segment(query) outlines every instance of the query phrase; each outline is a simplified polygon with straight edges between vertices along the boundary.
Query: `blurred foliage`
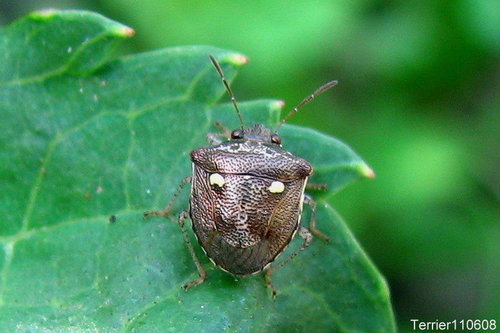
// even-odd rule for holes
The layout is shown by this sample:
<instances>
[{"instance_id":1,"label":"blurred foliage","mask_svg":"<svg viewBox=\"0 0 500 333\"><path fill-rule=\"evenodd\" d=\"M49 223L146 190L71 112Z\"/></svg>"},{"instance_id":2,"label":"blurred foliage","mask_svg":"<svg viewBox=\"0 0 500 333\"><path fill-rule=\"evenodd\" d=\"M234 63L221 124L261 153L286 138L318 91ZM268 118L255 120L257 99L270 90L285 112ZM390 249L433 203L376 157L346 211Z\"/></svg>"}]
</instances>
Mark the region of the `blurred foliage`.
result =
<instances>
[{"instance_id":1,"label":"blurred foliage","mask_svg":"<svg viewBox=\"0 0 500 333\"><path fill-rule=\"evenodd\" d=\"M306 125L336 136L351 144L377 172L378 178L349 188L333 198L332 203L344 215L365 248L388 279L392 289L396 313L403 331L410 326L409 317L423 320L492 318L500 312L499 296L500 218L500 174L497 170L500 162L500 104L498 92L499 70L500 2L493 0L432 0L410 1L368 0L342 1L210 1L196 2L154 0L36 1L1 1L1 21L8 22L29 11L43 7L73 7L97 10L136 29L135 49L120 52L139 51L175 45L208 44L240 51L252 59L233 86L240 100L264 97L285 99L290 107L327 80L338 78L340 85L302 110L290 122Z\"/></svg>"}]
</instances>

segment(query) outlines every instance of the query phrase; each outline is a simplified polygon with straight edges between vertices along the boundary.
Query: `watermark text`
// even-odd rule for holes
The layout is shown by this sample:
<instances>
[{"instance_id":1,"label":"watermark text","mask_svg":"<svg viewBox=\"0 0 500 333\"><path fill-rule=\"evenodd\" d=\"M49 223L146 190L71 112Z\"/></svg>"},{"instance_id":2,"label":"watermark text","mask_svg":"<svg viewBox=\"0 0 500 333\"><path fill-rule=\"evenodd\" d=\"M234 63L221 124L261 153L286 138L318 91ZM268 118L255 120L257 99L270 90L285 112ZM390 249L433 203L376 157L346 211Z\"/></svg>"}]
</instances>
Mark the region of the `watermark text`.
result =
<instances>
[{"instance_id":1,"label":"watermark text","mask_svg":"<svg viewBox=\"0 0 500 333\"><path fill-rule=\"evenodd\" d=\"M497 326L496 320L492 319L466 319L446 321L442 321L438 319L431 321L422 321L418 319L410 319L412 325L412 329L416 331L451 331L455 330L470 331L485 331L489 330L493 331L496 330Z\"/></svg>"}]
</instances>

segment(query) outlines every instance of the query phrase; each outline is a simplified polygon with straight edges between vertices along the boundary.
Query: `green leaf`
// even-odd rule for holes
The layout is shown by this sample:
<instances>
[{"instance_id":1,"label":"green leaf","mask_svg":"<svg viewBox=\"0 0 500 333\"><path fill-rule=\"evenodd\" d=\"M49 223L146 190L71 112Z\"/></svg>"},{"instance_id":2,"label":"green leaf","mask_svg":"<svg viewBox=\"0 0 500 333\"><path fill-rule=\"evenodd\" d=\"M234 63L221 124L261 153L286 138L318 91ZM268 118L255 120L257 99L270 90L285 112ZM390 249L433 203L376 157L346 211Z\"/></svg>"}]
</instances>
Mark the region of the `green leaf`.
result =
<instances>
[{"instance_id":1,"label":"green leaf","mask_svg":"<svg viewBox=\"0 0 500 333\"><path fill-rule=\"evenodd\" d=\"M207 57L210 53L220 60L228 79L232 79L246 59L237 53L209 47L186 47L169 49L108 61L109 52L118 40L132 35L131 29L93 13L52 11L33 14L0 31L0 194L0 214L2 218L0 226L0 327L2 331L50 331L69 332L89 330L106 331L305 331L394 331L394 324L387 285L351 235L343 221L323 199L318 199L318 223L321 230L331 237L331 244L316 239L310 247L272 276L280 296L273 302L261 275L237 279L217 269L196 249L209 276L205 283L186 292L181 289L182 284L195 278L197 273L174 217L142 219L143 211L165 207L182 178L190 175L189 151L206 143L205 138L216 119L229 127L239 126L231 103L216 103L224 94L224 87ZM334 193L353 180L370 174L370 169L352 150L338 141L308 129L287 125L282 130L285 148L310 160L316 169L315 182L326 183ZM280 101L260 100L240 103L246 120L275 126L280 116ZM188 190L179 197L175 212L187 207ZM301 245L297 238L287 252Z\"/></svg>"}]
</instances>

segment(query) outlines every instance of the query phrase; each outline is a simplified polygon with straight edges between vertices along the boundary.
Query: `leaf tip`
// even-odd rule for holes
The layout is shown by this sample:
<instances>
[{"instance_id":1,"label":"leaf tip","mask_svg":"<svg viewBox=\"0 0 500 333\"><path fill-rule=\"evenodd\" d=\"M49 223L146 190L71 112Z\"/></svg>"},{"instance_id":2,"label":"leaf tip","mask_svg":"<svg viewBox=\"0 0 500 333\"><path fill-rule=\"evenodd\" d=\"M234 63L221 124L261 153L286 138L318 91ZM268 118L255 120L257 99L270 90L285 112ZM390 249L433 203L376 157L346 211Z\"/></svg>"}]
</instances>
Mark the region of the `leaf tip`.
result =
<instances>
[{"instance_id":1,"label":"leaf tip","mask_svg":"<svg viewBox=\"0 0 500 333\"><path fill-rule=\"evenodd\" d=\"M227 58L229 62L237 66L241 66L244 65L249 62L249 58L241 54L232 54Z\"/></svg>"},{"instance_id":2,"label":"leaf tip","mask_svg":"<svg viewBox=\"0 0 500 333\"><path fill-rule=\"evenodd\" d=\"M270 109L273 111L281 111L285 105L285 102L281 100L278 100L270 102Z\"/></svg>"},{"instance_id":3,"label":"leaf tip","mask_svg":"<svg viewBox=\"0 0 500 333\"><path fill-rule=\"evenodd\" d=\"M376 175L374 171L368 165L364 164L362 164L359 169L360 172L364 177L372 179L376 177Z\"/></svg>"},{"instance_id":4,"label":"leaf tip","mask_svg":"<svg viewBox=\"0 0 500 333\"><path fill-rule=\"evenodd\" d=\"M285 106L285 102L281 100L279 100L272 103L273 108L274 107L279 108L277 109L281 109Z\"/></svg>"},{"instance_id":5,"label":"leaf tip","mask_svg":"<svg viewBox=\"0 0 500 333\"><path fill-rule=\"evenodd\" d=\"M117 35L123 37L131 37L135 35L135 30L127 26L120 26L115 29L116 36Z\"/></svg>"},{"instance_id":6,"label":"leaf tip","mask_svg":"<svg viewBox=\"0 0 500 333\"><path fill-rule=\"evenodd\" d=\"M48 8L50 9L46 9L35 11L29 14L29 18L37 20L47 20L52 18L57 15L58 11L59 10Z\"/></svg>"}]
</instances>

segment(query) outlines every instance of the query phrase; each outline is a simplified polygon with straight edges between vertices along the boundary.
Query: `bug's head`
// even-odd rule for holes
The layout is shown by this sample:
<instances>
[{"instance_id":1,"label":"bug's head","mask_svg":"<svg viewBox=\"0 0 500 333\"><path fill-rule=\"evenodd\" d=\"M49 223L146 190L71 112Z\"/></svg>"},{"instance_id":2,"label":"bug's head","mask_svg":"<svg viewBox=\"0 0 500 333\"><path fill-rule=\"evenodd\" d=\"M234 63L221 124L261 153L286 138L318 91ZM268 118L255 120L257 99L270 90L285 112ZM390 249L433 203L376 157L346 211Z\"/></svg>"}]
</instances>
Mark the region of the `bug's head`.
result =
<instances>
[{"instance_id":1,"label":"bug's head","mask_svg":"<svg viewBox=\"0 0 500 333\"><path fill-rule=\"evenodd\" d=\"M231 132L231 140L248 140L274 144L281 145L281 137L276 133L272 131L260 123L255 125L247 128L242 129L240 128L236 129Z\"/></svg>"},{"instance_id":2,"label":"bug's head","mask_svg":"<svg viewBox=\"0 0 500 333\"><path fill-rule=\"evenodd\" d=\"M328 82L319 88L301 102L283 118L274 131L272 131L263 125L258 124L251 127L245 128L242 115L240 111L235 97L228 82L225 78L223 71L220 65L213 56L209 56L209 57L220 76L225 87L230 97L240 121L241 127L232 131L231 134L231 140L237 140L241 139L257 141L281 145L281 138L277 133L280 127L287 122L289 118L299 111L303 106L322 93L336 85L338 83L336 80Z\"/></svg>"}]
</instances>

